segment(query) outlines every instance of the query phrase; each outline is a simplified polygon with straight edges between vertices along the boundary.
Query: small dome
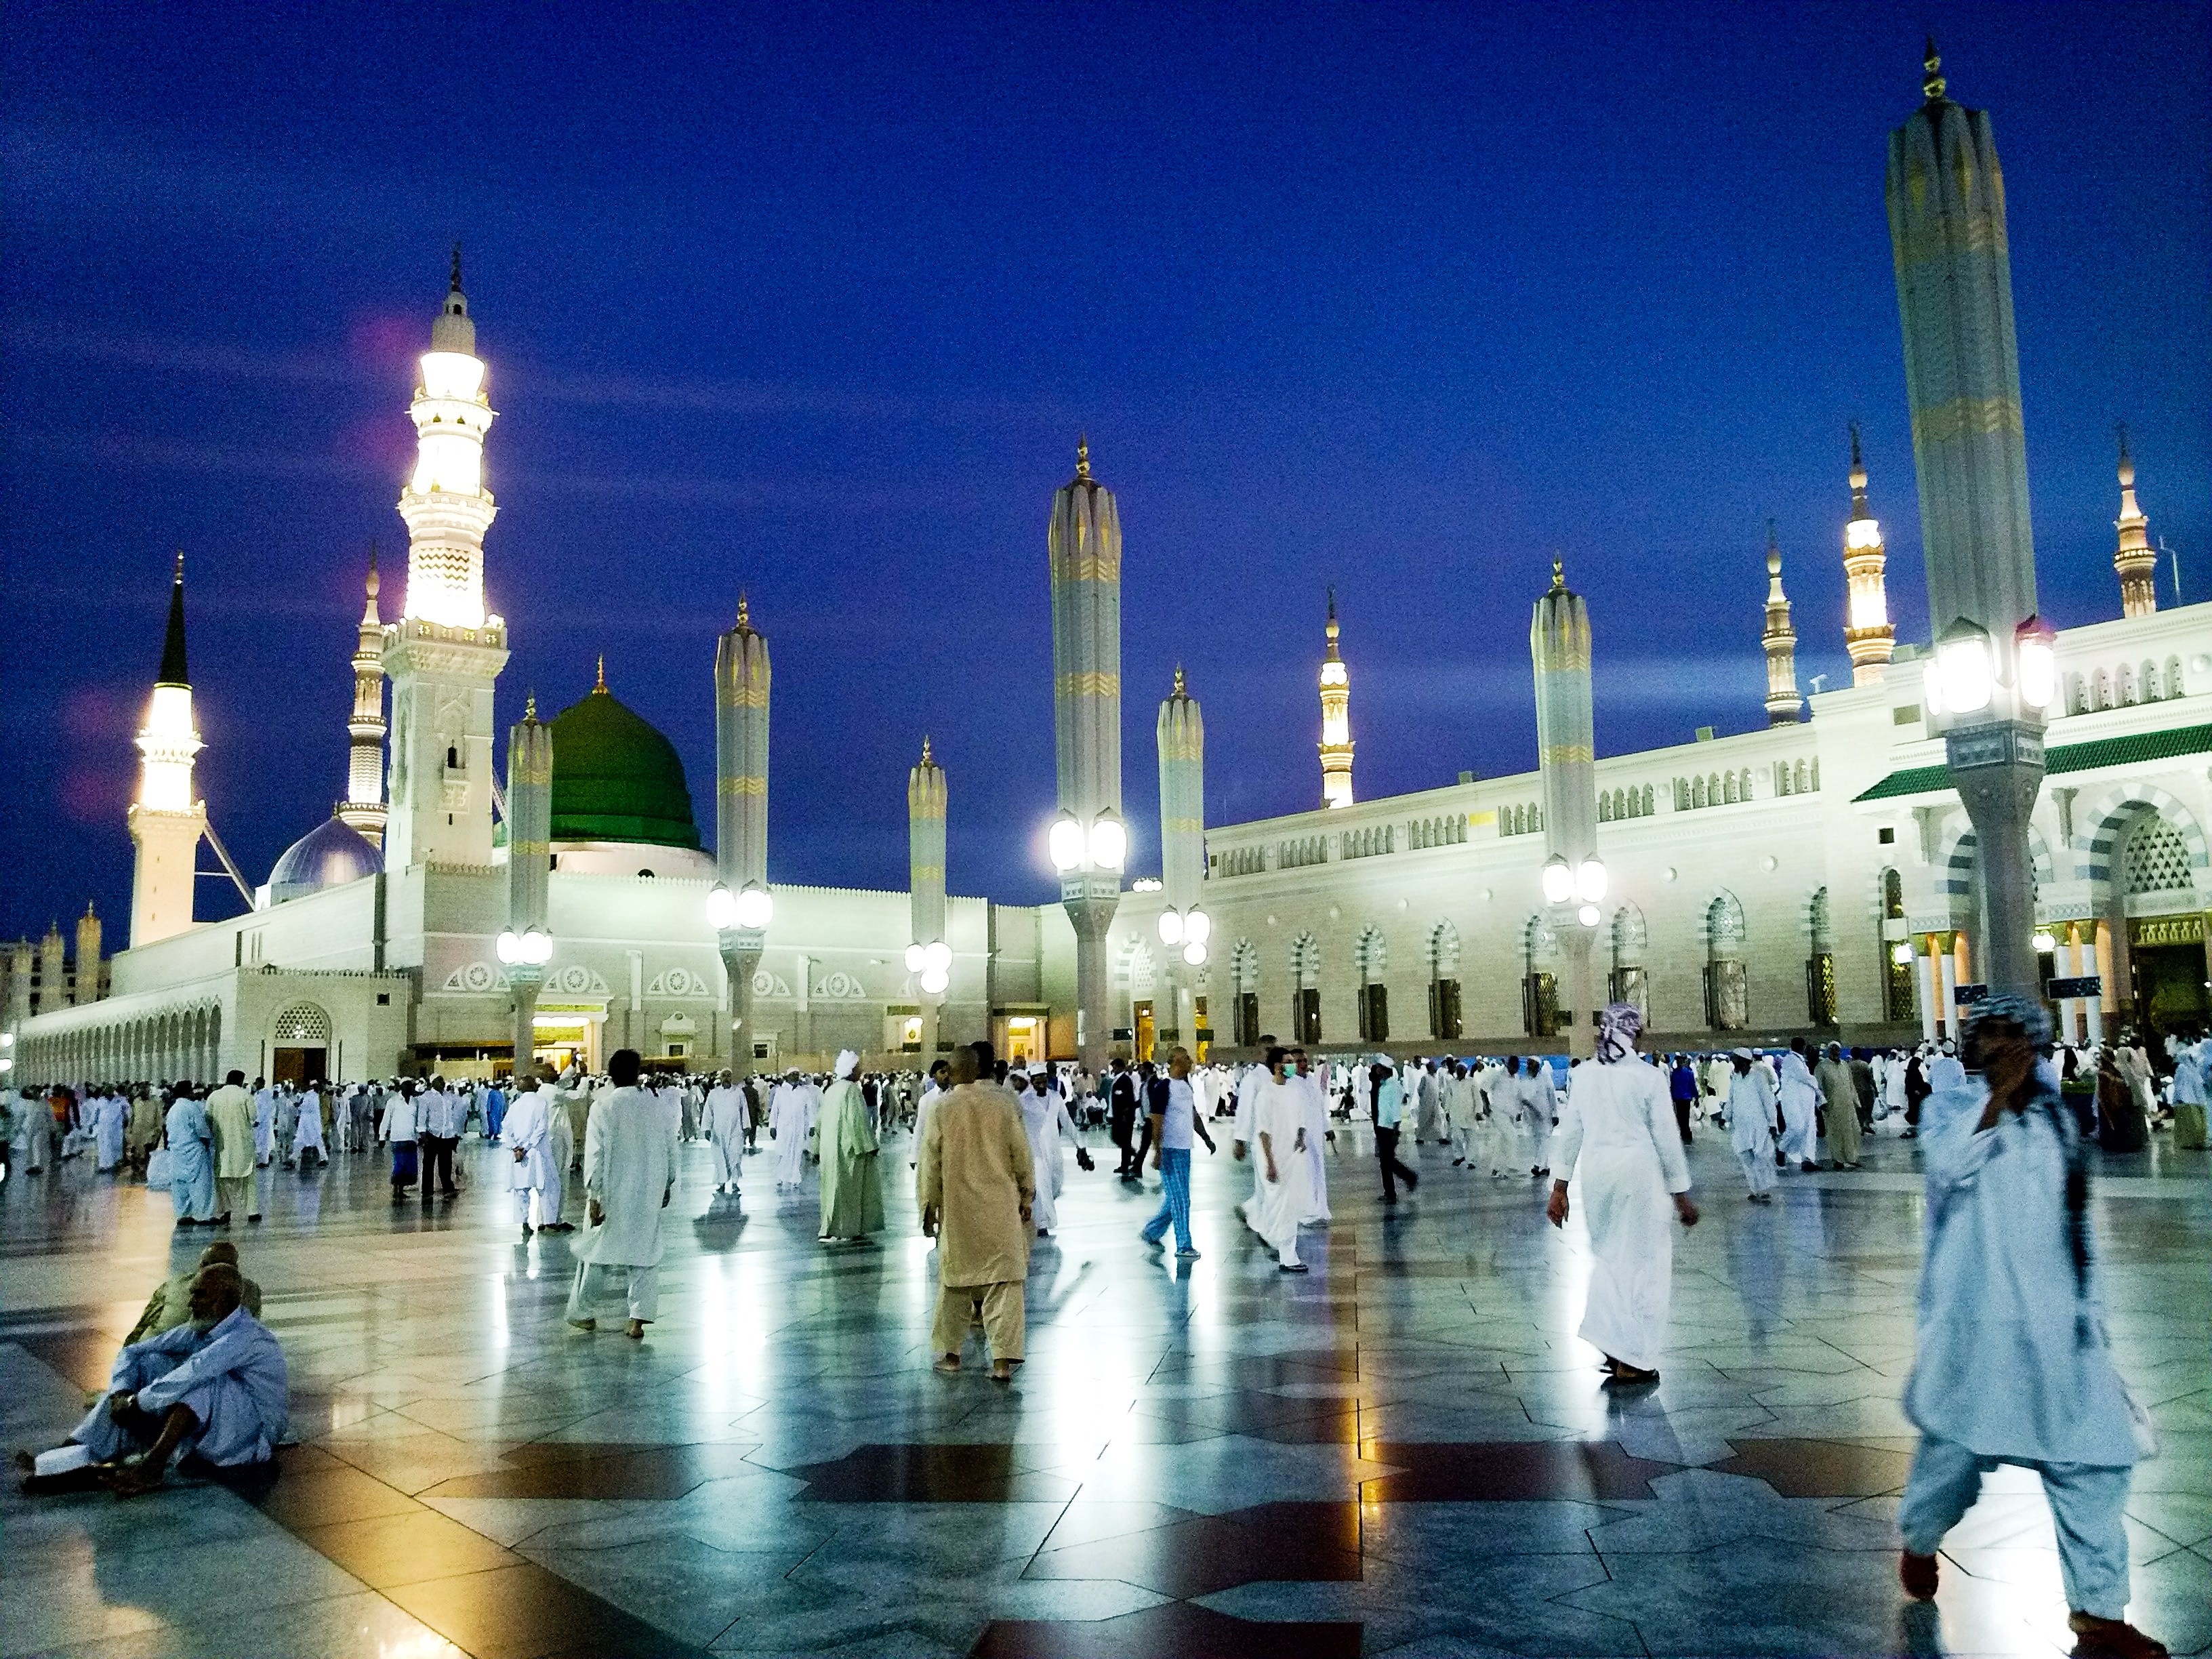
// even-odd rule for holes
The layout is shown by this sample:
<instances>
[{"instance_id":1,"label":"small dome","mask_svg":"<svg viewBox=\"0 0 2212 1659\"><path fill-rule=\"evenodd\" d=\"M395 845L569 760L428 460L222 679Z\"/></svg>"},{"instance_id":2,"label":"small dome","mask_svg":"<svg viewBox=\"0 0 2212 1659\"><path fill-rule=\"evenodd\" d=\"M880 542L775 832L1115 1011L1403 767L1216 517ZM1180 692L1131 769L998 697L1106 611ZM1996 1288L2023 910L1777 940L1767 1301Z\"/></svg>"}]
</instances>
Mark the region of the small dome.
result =
<instances>
[{"instance_id":1,"label":"small dome","mask_svg":"<svg viewBox=\"0 0 2212 1659\"><path fill-rule=\"evenodd\" d=\"M600 687L552 720L553 772L550 792L550 841L559 842L623 842L698 849L701 844L682 762L667 738Z\"/></svg>"},{"instance_id":2,"label":"small dome","mask_svg":"<svg viewBox=\"0 0 2212 1659\"><path fill-rule=\"evenodd\" d=\"M333 816L295 842L278 859L268 881L271 903L280 903L382 872L383 865L380 850L353 829Z\"/></svg>"}]
</instances>

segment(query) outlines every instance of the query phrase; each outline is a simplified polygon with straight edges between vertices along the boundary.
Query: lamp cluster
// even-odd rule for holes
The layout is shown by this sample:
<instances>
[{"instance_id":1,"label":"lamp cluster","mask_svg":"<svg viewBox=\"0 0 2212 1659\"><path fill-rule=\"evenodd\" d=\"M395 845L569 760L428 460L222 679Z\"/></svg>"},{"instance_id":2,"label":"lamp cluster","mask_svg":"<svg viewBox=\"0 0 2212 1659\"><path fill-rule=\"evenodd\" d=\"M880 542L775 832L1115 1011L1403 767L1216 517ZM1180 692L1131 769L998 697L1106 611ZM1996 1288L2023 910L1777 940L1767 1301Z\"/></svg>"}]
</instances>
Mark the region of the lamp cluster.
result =
<instances>
[{"instance_id":1,"label":"lamp cluster","mask_svg":"<svg viewBox=\"0 0 2212 1659\"><path fill-rule=\"evenodd\" d=\"M1064 876L1083 867L1117 873L1123 868L1127 849L1127 832L1118 813L1109 808L1100 812L1086 829L1071 811L1064 810L1053 821L1048 835L1048 853L1054 868Z\"/></svg>"},{"instance_id":2,"label":"lamp cluster","mask_svg":"<svg viewBox=\"0 0 2212 1659\"><path fill-rule=\"evenodd\" d=\"M940 940L926 945L911 943L905 951L905 961L909 972L920 975L921 988L927 995L942 995L949 988L949 972L953 955L949 945Z\"/></svg>"},{"instance_id":3,"label":"lamp cluster","mask_svg":"<svg viewBox=\"0 0 2212 1659\"><path fill-rule=\"evenodd\" d=\"M532 927L519 935L511 930L501 931L495 941L495 954L501 963L512 966L541 965L549 961L553 951L550 935L537 927Z\"/></svg>"},{"instance_id":4,"label":"lamp cluster","mask_svg":"<svg viewBox=\"0 0 2212 1659\"><path fill-rule=\"evenodd\" d=\"M1211 918L1203 909L1194 906L1185 911L1164 908L1158 919L1158 933L1163 944L1170 947L1181 945L1183 962L1193 967L1202 966L1207 959L1207 944L1211 931Z\"/></svg>"},{"instance_id":5,"label":"lamp cluster","mask_svg":"<svg viewBox=\"0 0 2212 1659\"><path fill-rule=\"evenodd\" d=\"M1936 672L1926 681L1926 696L1931 718L1956 719L1991 711L1993 703L2017 702L2018 708L1994 710L1993 717L2028 711L2047 712L2058 695L2054 629L2038 616L2029 616L2014 632L2014 678L2009 684L2003 679L1988 629L1962 617L1942 632L1936 644Z\"/></svg>"},{"instance_id":6,"label":"lamp cluster","mask_svg":"<svg viewBox=\"0 0 2212 1659\"><path fill-rule=\"evenodd\" d=\"M758 884L749 883L734 895L726 884L718 883L709 892L706 904L708 921L719 932L742 931L765 931L773 917L773 900L768 890Z\"/></svg>"},{"instance_id":7,"label":"lamp cluster","mask_svg":"<svg viewBox=\"0 0 2212 1659\"><path fill-rule=\"evenodd\" d=\"M1573 866L1563 854L1554 854L1544 866L1541 877L1543 892L1547 902L1559 906L1579 900L1577 919L1584 927L1595 927L1601 918L1599 905L1607 890L1607 873L1601 859L1592 854Z\"/></svg>"}]
</instances>

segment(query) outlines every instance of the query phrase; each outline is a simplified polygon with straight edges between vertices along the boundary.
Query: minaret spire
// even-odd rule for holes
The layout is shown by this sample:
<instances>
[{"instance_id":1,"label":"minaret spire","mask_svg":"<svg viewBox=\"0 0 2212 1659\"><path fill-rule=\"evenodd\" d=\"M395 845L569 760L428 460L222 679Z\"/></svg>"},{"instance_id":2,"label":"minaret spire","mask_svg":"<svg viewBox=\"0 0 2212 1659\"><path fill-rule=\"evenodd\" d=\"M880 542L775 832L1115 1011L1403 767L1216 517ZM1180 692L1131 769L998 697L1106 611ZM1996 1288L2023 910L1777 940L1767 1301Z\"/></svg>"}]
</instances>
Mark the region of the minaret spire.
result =
<instances>
[{"instance_id":1,"label":"minaret spire","mask_svg":"<svg viewBox=\"0 0 2212 1659\"><path fill-rule=\"evenodd\" d=\"M1802 702L1796 682L1794 657L1796 635L1790 619L1790 606L1784 590L1781 574L1782 562L1774 520L1770 519L1766 563L1771 583L1765 605L1762 643L1767 659L1768 686L1765 705L1771 726L1797 723L1802 717Z\"/></svg>"},{"instance_id":2,"label":"minaret spire","mask_svg":"<svg viewBox=\"0 0 2212 1659\"><path fill-rule=\"evenodd\" d=\"M336 810L336 817L380 848L386 819L384 800L384 743L387 730L383 708L384 631L379 608L380 581L377 544L371 542L365 586L365 604L352 660L355 685L353 708L349 722L349 746L347 795Z\"/></svg>"},{"instance_id":3,"label":"minaret spire","mask_svg":"<svg viewBox=\"0 0 2212 1659\"><path fill-rule=\"evenodd\" d=\"M188 930L192 925L197 844L206 826L206 807L195 795L194 757L203 746L196 726L186 653L182 554L177 551L160 669L136 743L143 757L137 798L129 809L128 822L135 848L131 939L133 948Z\"/></svg>"},{"instance_id":4,"label":"minaret spire","mask_svg":"<svg viewBox=\"0 0 2212 1659\"><path fill-rule=\"evenodd\" d=\"M1923 62L1923 94L1927 102L1933 103L1945 100L1947 82L1941 72L1941 60L1937 47L1931 33L1925 39Z\"/></svg>"},{"instance_id":5,"label":"minaret spire","mask_svg":"<svg viewBox=\"0 0 2212 1659\"><path fill-rule=\"evenodd\" d=\"M608 687L605 681L604 653L599 653L597 659L597 672L594 694L602 695L608 693Z\"/></svg>"},{"instance_id":6,"label":"minaret spire","mask_svg":"<svg viewBox=\"0 0 2212 1659\"><path fill-rule=\"evenodd\" d=\"M2148 539L2147 518L2138 505L2135 487L2136 470L2128 447L2126 426L2123 422L2116 428L2118 444L2118 478L2121 492L2120 516L2116 521L2118 542L2113 562L2120 580L2124 616L2132 617L2153 615L2158 608L2155 592L2156 554Z\"/></svg>"},{"instance_id":7,"label":"minaret spire","mask_svg":"<svg viewBox=\"0 0 2212 1659\"><path fill-rule=\"evenodd\" d=\"M1322 805L1328 809L1351 805L1354 799L1352 775L1354 745L1350 732L1348 670L1340 653L1340 630L1333 585L1328 590L1327 618L1325 625L1326 653L1319 674L1319 690L1322 715L1321 737L1318 747L1322 778Z\"/></svg>"},{"instance_id":8,"label":"minaret spire","mask_svg":"<svg viewBox=\"0 0 2212 1659\"><path fill-rule=\"evenodd\" d=\"M173 576L157 684L189 687L191 684L187 656L184 602L184 556L180 548L175 550Z\"/></svg>"},{"instance_id":9,"label":"minaret spire","mask_svg":"<svg viewBox=\"0 0 2212 1659\"><path fill-rule=\"evenodd\" d=\"M1886 551L1879 523L1872 515L1867 494L1868 477L1863 459L1858 426L1855 422L1850 425L1851 517L1845 528L1844 562L1847 579L1846 649L1851 662L1854 685L1879 684L1893 653L1893 630L1886 609Z\"/></svg>"}]
</instances>

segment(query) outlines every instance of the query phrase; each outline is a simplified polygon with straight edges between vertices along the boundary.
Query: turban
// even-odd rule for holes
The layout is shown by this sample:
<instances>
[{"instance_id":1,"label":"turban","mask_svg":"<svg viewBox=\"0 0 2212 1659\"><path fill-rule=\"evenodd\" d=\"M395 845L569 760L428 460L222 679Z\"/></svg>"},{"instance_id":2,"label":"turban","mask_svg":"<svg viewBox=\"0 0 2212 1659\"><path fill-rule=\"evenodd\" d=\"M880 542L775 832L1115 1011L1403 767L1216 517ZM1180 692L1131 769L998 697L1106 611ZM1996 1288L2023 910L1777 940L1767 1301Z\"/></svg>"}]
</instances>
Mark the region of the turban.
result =
<instances>
[{"instance_id":1,"label":"turban","mask_svg":"<svg viewBox=\"0 0 2212 1659\"><path fill-rule=\"evenodd\" d=\"M1632 1054L1644 1022L1642 1012L1635 1005L1617 1001L1607 1006L1598 1017L1597 1058L1603 1063L1615 1063Z\"/></svg>"},{"instance_id":2,"label":"turban","mask_svg":"<svg viewBox=\"0 0 2212 1659\"><path fill-rule=\"evenodd\" d=\"M835 1076L841 1079L849 1079L858 1072L860 1059L856 1052L846 1048L838 1054L835 1065Z\"/></svg>"},{"instance_id":3,"label":"turban","mask_svg":"<svg viewBox=\"0 0 2212 1659\"><path fill-rule=\"evenodd\" d=\"M2040 1000L2015 994L1991 995L1973 1006L1968 1015L1966 1029L1970 1036L1985 1022L1996 1021L2012 1024L2021 1030L2031 1045L2039 1046L2051 1041L2051 1026L2049 1017Z\"/></svg>"}]
</instances>

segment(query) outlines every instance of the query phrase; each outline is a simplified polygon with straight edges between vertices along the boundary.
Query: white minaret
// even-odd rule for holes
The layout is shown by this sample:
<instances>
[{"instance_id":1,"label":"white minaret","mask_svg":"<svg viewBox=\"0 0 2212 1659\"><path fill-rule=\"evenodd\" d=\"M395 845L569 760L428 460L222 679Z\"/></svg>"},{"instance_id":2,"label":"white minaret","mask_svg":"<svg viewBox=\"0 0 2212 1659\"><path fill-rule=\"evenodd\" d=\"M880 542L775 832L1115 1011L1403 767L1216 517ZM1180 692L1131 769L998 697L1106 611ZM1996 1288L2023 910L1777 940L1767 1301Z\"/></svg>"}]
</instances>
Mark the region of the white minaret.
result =
<instances>
[{"instance_id":1,"label":"white minaret","mask_svg":"<svg viewBox=\"0 0 2212 1659\"><path fill-rule=\"evenodd\" d=\"M1333 586L1328 592L1325 658L1319 672L1319 690L1322 714L1322 734L1318 747L1322 778L1322 805L1326 809L1349 806L1354 800L1352 775L1354 745L1350 732L1348 672L1340 654L1339 629Z\"/></svg>"},{"instance_id":2,"label":"white minaret","mask_svg":"<svg viewBox=\"0 0 2212 1659\"><path fill-rule=\"evenodd\" d=\"M1174 996L1173 1018L1158 1027L1155 1060L1164 1062L1179 1041L1198 1054L1194 1000L1200 974L1208 960L1211 920L1200 903L1206 876L1204 808L1204 727L1201 706L1188 692L1183 668L1176 666L1170 696L1160 703L1156 728L1158 767L1164 908L1158 925L1160 939L1168 954L1167 978Z\"/></svg>"},{"instance_id":3,"label":"white minaret","mask_svg":"<svg viewBox=\"0 0 2212 1659\"><path fill-rule=\"evenodd\" d=\"M383 793L384 740L386 732L383 703L383 627L377 605L380 585L375 548L372 545L365 586L366 599L352 663L355 679L354 707L349 724L349 758L347 795L335 815L374 845L381 846L386 819Z\"/></svg>"},{"instance_id":4,"label":"white minaret","mask_svg":"<svg viewBox=\"0 0 2212 1659\"><path fill-rule=\"evenodd\" d=\"M946 934L948 781L945 769L934 762L929 738L925 735L919 763L909 770L907 795L909 811L909 877L911 942L907 953L908 966L915 977L920 1000L921 1066L926 1068L934 1061L942 1007L947 993L951 956Z\"/></svg>"},{"instance_id":5,"label":"white minaret","mask_svg":"<svg viewBox=\"0 0 2212 1659\"><path fill-rule=\"evenodd\" d=\"M182 552L178 551L162 657L144 722L135 741L143 756L140 788L127 817L135 848L131 944L134 949L191 928L197 847L208 822L204 805L195 796L194 758L203 746L196 727L185 646Z\"/></svg>"},{"instance_id":6,"label":"white minaret","mask_svg":"<svg viewBox=\"0 0 2212 1659\"><path fill-rule=\"evenodd\" d=\"M1771 586L1765 605L1762 643L1767 662L1768 690L1765 702L1771 726L1799 722L1803 704L1796 686L1794 656L1796 635L1790 619L1790 606L1784 590L1781 574L1782 562L1773 520L1770 520L1766 562Z\"/></svg>"},{"instance_id":7,"label":"white minaret","mask_svg":"<svg viewBox=\"0 0 2212 1659\"><path fill-rule=\"evenodd\" d=\"M426 864L485 867L492 863L494 686L507 658L504 620L484 608L482 542L496 509L483 481L483 436L494 416L485 392L485 365L475 354L475 334L461 287L458 246L449 295L434 325L431 349L420 358L420 382L410 412L418 434L418 463L397 505L410 534L408 582L401 617L384 631L382 667L393 684L389 802L385 854L388 870Z\"/></svg>"},{"instance_id":8,"label":"white minaret","mask_svg":"<svg viewBox=\"0 0 2212 1659\"><path fill-rule=\"evenodd\" d=\"M1886 609L1886 550L1879 523L1872 514L1868 498L1868 477L1863 459L1858 428L1855 422L1850 426L1852 515L1845 528L1844 560L1848 587L1846 648L1851 663L1854 686L1881 683L1893 652L1893 629Z\"/></svg>"},{"instance_id":9,"label":"white minaret","mask_svg":"<svg viewBox=\"0 0 2212 1659\"><path fill-rule=\"evenodd\" d=\"M2128 449L2125 426L2118 428L2119 457L2118 475L2121 493L2121 512L2115 523L2118 539L2113 562L2121 584L2124 617L2133 617L2155 614L2157 608L2155 581L2157 554L2148 541L2147 520L2138 503L2135 489L2136 470Z\"/></svg>"}]
</instances>

